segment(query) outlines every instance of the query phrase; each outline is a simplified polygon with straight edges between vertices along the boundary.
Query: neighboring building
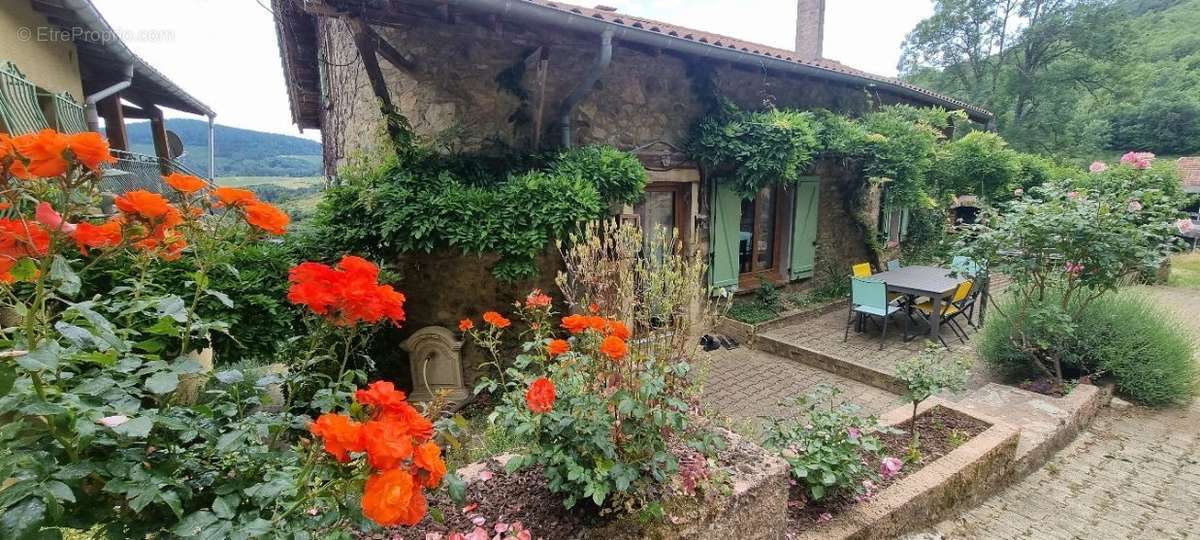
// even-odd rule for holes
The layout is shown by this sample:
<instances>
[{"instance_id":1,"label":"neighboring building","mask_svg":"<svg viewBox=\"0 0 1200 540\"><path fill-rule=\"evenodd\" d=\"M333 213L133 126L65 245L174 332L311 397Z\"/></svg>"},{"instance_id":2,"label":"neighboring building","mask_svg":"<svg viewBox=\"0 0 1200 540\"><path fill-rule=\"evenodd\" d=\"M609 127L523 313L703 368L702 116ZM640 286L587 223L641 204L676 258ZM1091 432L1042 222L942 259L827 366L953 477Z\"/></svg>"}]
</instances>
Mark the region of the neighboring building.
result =
<instances>
[{"instance_id":1,"label":"neighboring building","mask_svg":"<svg viewBox=\"0 0 1200 540\"><path fill-rule=\"evenodd\" d=\"M1186 193L1200 193L1200 157L1182 157L1177 160L1177 166L1183 188Z\"/></svg>"},{"instance_id":2,"label":"neighboring building","mask_svg":"<svg viewBox=\"0 0 1200 540\"><path fill-rule=\"evenodd\" d=\"M528 150L568 145L607 144L639 154L652 180L643 203L622 212L645 223L670 224L711 254L711 283L718 287L754 288L762 278L778 284L810 277L823 262L849 272L849 264L871 259L859 223L848 214L846 201L862 180L834 163L820 162L795 190L770 185L751 200L706 181L702 171L681 153L690 131L705 111L695 84L697 66L713 72L717 91L747 109L760 108L765 102L796 109L825 108L854 115L881 104L903 103L965 110L973 121L988 123L992 113L892 78L870 74L821 57L824 0L799 0L797 53L621 13L602 6L592 9L543 0L405 0L272 0L294 122L301 128L322 129L327 174L332 176L345 160L376 145L383 130L381 104L404 115L418 133L462 150L482 150L495 143ZM872 213L893 247L905 228L903 212L880 212L876 201Z\"/></svg>"},{"instance_id":3,"label":"neighboring building","mask_svg":"<svg viewBox=\"0 0 1200 540\"><path fill-rule=\"evenodd\" d=\"M177 137L165 130L162 107L208 117L210 129L209 150L209 177L212 173L212 129L215 112L181 89L131 51L89 0L5 0L0 7L0 131L12 134L26 133L49 127L66 132L101 131L100 118L104 118L104 130L119 162L105 174L108 189L158 188L158 175L185 169L174 159L181 148ZM150 120L156 154L152 156L130 152L125 122L126 118Z\"/></svg>"}]
</instances>

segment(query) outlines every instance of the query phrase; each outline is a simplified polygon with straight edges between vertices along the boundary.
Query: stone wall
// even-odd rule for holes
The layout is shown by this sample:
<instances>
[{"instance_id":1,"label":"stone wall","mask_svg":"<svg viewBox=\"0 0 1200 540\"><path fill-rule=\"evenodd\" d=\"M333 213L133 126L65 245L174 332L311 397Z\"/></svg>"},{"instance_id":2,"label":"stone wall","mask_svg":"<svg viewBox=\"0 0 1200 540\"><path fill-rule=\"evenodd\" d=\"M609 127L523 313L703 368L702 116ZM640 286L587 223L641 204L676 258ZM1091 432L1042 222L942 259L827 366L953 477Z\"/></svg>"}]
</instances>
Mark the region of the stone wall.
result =
<instances>
[{"instance_id":1,"label":"stone wall","mask_svg":"<svg viewBox=\"0 0 1200 540\"><path fill-rule=\"evenodd\" d=\"M488 27L465 19L453 24L435 20L402 18L397 22L372 27L388 42L415 60L418 71L402 71L385 61L379 60L395 106L408 118L417 133L448 149L472 151L504 146L526 149L533 145L535 126L539 126L541 148L557 146L559 106L589 70L600 45L597 37L528 28L506 22ZM576 144L604 143L628 150L661 140L682 148L692 128L705 111L690 74L688 60L667 51L652 51L616 42L612 61L588 98L573 113ZM318 30L323 55L326 101L323 132L330 164L340 164L376 145L382 131L379 110L345 21L322 18ZM879 103L896 102L899 98L868 92L866 88L801 76L771 74L755 69L721 64L712 71L716 90L744 108L757 109L767 104L800 109L824 108L852 114L862 112ZM548 67L539 122L537 68L540 47L547 51Z\"/></svg>"},{"instance_id":2,"label":"stone wall","mask_svg":"<svg viewBox=\"0 0 1200 540\"><path fill-rule=\"evenodd\" d=\"M456 251L447 250L430 254L420 253L407 254L396 259L392 267L400 277L390 283L407 296L405 307L407 318L399 332L389 336L388 342L398 343L420 329L429 326L441 326L457 332L458 320L471 317L479 325L482 313L493 310L508 314L514 302L521 300L534 288L539 288L557 298L557 290L553 278L561 268L561 259L556 251L549 250L538 259L539 278L517 282L501 282L490 271L499 258L496 254L464 255ZM384 371L400 382L409 382L408 357L400 348L388 346L377 359ZM479 364L490 359L469 341L462 349L464 380L470 389L480 374Z\"/></svg>"}]
</instances>

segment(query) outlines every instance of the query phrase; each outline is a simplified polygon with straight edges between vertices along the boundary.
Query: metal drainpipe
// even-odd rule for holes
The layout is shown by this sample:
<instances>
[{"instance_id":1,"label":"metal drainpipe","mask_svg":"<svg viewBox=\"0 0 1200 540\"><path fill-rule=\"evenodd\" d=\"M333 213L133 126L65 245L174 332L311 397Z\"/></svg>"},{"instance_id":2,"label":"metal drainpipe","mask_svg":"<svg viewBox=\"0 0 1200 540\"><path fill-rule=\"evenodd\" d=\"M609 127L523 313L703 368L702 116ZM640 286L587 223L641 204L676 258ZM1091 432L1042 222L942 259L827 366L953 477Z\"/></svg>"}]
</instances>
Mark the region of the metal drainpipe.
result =
<instances>
[{"instance_id":1,"label":"metal drainpipe","mask_svg":"<svg viewBox=\"0 0 1200 540\"><path fill-rule=\"evenodd\" d=\"M208 120L208 144L209 162L208 171L210 180L215 180L215 150L214 141L215 113L207 116Z\"/></svg>"},{"instance_id":2,"label":"metal drainpipe","mask_svg":"<svg viewBox=\"0 0 1200 540\"><path fill-rule=\"evenodd\" d=\"M99 119L96 104L100 101L114 94L131 86L134 72L134 65L128 64L123 72L124 80L110 86L90 95L86 96L85 100L87 123L89 130L99 132Z\"/></svg>"},{"instance_id":3,"label":"metal drainpipe","mask_svg":"<svg viewBox=\"0 0 1200 540\"><path fill-rule=\"evenodd\" d=\"M592 67L584 81L576 87L563 103L560 115L560 122L562 131L561 146L566 149L572 147L572 121L571 116L574 109L591 91L611 61L613 32L610 28L601 33L601 44L599 53Z\"/></svg>"}]
</instances>

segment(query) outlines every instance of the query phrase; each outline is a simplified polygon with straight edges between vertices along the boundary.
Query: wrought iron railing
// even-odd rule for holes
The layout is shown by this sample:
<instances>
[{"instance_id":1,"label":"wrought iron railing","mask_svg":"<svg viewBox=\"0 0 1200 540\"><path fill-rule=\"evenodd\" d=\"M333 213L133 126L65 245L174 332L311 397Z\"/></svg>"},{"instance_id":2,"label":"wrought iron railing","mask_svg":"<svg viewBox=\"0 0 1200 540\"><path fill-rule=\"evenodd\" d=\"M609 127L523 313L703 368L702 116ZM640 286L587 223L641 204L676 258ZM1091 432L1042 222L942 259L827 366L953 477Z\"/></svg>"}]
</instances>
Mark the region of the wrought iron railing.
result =
<instances>
[{"instance_id":1,"label":"wrought iron railing","mask_svg":"<svg viewBox=\"0 0 1200 540\"><path fill-rule=\"evenodd\" d=\"M175 159L166 159L155 156L113 149L112 154L118 160L106 168L101 186L104 191L119 194L135 190L144 190L161 193L169 193L162 180L163 176L176 172L202 177L208 176L198 173Z\"/></svg>"}]
</instances>

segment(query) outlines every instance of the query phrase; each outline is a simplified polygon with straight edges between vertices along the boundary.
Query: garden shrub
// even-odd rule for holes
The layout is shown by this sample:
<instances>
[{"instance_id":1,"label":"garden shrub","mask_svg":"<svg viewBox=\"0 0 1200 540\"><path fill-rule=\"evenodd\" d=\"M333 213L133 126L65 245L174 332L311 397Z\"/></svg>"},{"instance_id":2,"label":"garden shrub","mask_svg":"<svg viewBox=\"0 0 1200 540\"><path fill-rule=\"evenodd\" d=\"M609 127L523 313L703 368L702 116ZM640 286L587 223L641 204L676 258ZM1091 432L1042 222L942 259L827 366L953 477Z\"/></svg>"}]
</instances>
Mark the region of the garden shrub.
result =
<instances>
[{"instance_id":1,"label":"garden shrub","mask_svg":"<svg viewBox=\"0 0 1200 540\"><path fill-rule=\"evenodd\" d=\"M578 312L559 318L549 296L535 290L516 309L516 316L529 330L520 354L510 361L501 361L495 345L514 322L497 312L484 313L481 324L467 318L458 326L479 346L493 350L495 378L485 377L475 390L499 393L499 403L490 418L513 439L523 442L524 452L507 462L509 470L536 465L543 469L551 491L562 494L567 509L584 500L603 508L646 511L661 515L660 494L678 478L687 486L707 472L707 465L681 470L678 450L688 444L711 451L711 438L692 434L688 416L696 405L689 351L696 350L695 334L712 315L703 281L705 266L694 253L684 253L674 233L661 234L651 250L663 257L640 257L642 232L634 225L591 224L563 249L567 270L558 280L566 302Z\"/></svg>"},{"instance_id":2,"label":"garden shrub","mask_svg":"<svg viewBox=\"0 0 1200 540\"><path fill-rule=\"evenodd\" d=\"M1007 143L998 135L994 133L975 131L944 145L938 155L936 169L942 189L947 189L954 194L975 194L993 201L1004 199L1019 186L1018 179L1021 172L1021 161L1018 153L1008 148Z\"/></svg>"},{"instance_id":3,"label":"garden shrub","mask_svg":"<svg viewBox=\"0 0 1200 540\"><path fill-rule=\"evenodd\" d=\"M140 189L120 194L115 202L119 215L96 221L102 163L114 161L98 133L62 134L47 130L10 139L0 133L0 178L5 206L15 210L0 220L0 306L22 319L0 335L0 449L0 517L0 538L60 538L74 530L106 538L196 537L220 538L345 536L351 527L368 526L363 515L381 524L414 524L425 515L423 491L439 486L444 470L429 421L385 383L354 393L367 374L347 368L326 378L307 369L309 363L331 361L343 366L359 355L379 324L403 322L403 295L377 282L378 268L363 259L347 256L336 269L313 263L298 264L289 274L288 298L309 307L307 338L315 345L285 378L238 368L217 370L198 398L185 388L210 378L197 362L180 353L198 349L221 324L206 319L200 309L210 300L233 310L241 299L216 288L214 276L244 244L286 232L287 215L240 188L213 188L200 178L175 173L163 179L176 201ZM105 287L94 273L105 259L131 261L134 275ZM288 400L275 412L262 406L269 387L281 385ZM297 401L292 389L315 379L315 401ZM312 424L310 413L347 409L351 416L327 416Z\"/></svg>"},{"instance_id":4,"label":"garden shrub","mask_svg":"<svg viewBox=\"0 0 1200 540\"><path fill-rule=\"evenodd\" d=\"M850 402L836 403L841 390L835 387L820 388L811 395L798 397L795 403L801 410L794 418L774 419L765 426L764 447L777 451L789 463L791 475L804 486L809 497L815 502L831 498L846 498L864 493L867 489L865 481L876 480L878 475L869 463L883 451L882 442L870 432L877 426L877 418L861 416L861 408Z\"/></svg>"},{"instance_id":5,"label":"garden shrub","mask_svg":"<svg viewBox=\"0 0 1200 540\"><path fill-rule=\"evenodd\" d=\"M1169 252L1173 241L1165 232L1172 226L1161 218L1175 211L1167 200L1144 191L1128 199L1125 192L1082 191L1054 184L1037 188L1003 206L1000 213L989 213L960 240L960 253L976 261L987 261L990 272L1007 275L1012 281L1008 288L1020 300L1009 306L997 302L995 310L1012 319L1010 340L1041 374L1062 386L1065 372L1077 352L1058 343L1074 334L1083 320L1080 315L1096 297L1116 289L1145 271L1153 271Z\"/></svg>"},{"instance_id":6,"label":"garden shrub","mask_svg":"<svg viewBox=\"0 0 1200 540\"><path fill-rule=\"evenodd\" d=\"M1017 300L1011 296L1002 298L1000 309L993 312L977 338L979 355L987 362L1018 378L1036 375L1031 369L1028 354L1009 337L1022 334L1064 352L1064 366L1071 378L1086 375L1112 378L1119 393L1137 402L1155 407L1191 401L1200 373L1194 360L1195 350L1191 335L1150 299L1134 290L1101 295L1079 311L1079 322L1069 334L1056 331L1054 326L1039 319L1027 319L1019 332L1014 327ZM1061 294L1047 296L1047 303L1060 302Z\"/></svg>"},{"instance_id":7,"label":"garden shrub","mask_svg":"<svg viewBox=\"0 0 1200 540\"><path fill-rule=\"evenodd\" d=\"M959 359L948 359L941 347L931 342L919 355L897 362L895 369L897 378L904 383L905 390L901 398L912 405L910 453L916 453L919 446L919 434L916 429L919 405L927 399L944 391L953 392L960 392L965 388L970 372L970 362Z\"/></svg>"},{"instance_id":8,"label":"garden shrub","mask_svg":"<svg viewBox=\"0 0 1200 540\"><path fill-rule=\"evenodd\" d=\"M492 271L498 278L510 280L531 278L537 271L535 260L556 239L563 239L580 223L604 216L607 208L606 195L632 202L640 198L647 178L636 157L608 148L567 150L542 170L495 170L489 183L476 176L458 176L459 171L473 170L463 164L461 156L421 153L409 162L393 156L373 167L354 167L342 172L342 183L327 190L314 219L314 241L326 253L353 251L367 254L385 261L400 254L452 248L468 253L498 252L502 257Z\"/></svg>"}]
</instances>

